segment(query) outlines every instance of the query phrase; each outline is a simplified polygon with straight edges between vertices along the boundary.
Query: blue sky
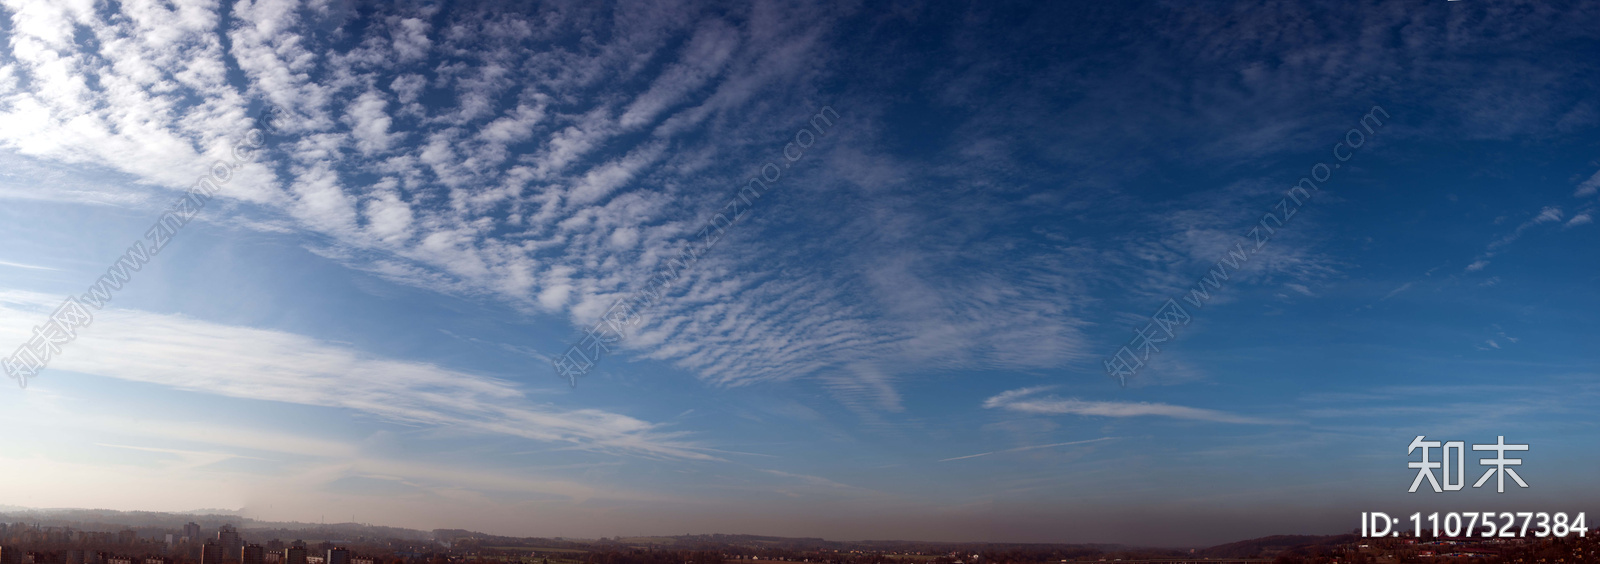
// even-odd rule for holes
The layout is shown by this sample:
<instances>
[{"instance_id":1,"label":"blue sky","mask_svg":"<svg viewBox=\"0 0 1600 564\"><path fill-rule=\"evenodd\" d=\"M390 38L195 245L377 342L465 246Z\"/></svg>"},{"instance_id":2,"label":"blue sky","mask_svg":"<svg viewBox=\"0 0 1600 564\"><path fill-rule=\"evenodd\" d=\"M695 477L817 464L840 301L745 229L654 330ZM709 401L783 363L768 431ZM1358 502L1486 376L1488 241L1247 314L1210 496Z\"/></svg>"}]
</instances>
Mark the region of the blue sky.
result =
<instances>
[{"instance_id":1,"label":"blue sky","mask_svg":"<svg viewBox=\"0 0 1600 564\"><path fill-rule=\"evenodd\" d=\"M1185 544L1355 529L1358 513L1514 507L1578 512L1596 501L1588 471L1597 459L1597 190L1600 186L1600 10L1590 4L1481 2L1013 4L1009 3L574 3L106 2L1 1L0 17L0 347L19 347L67 295L80 295L271 110L280 113L256 154L25 388L0 392L1 503L30 506L165 510L225 507L265 519L339 519L553 537L720 532L830 537ZM766 163L784 163L785 146L826 107L839 117L575 388L550 365L614 301L640 289ZM1319 163L1340 167L1122 387L1103 365L1162 304L1190 289ZM1525 443L1527 491L1407 494L1406 444L1414 438ZM1330 152L1354 130L1364 139L1345 162Z\"/></svg>"}]
</instances>

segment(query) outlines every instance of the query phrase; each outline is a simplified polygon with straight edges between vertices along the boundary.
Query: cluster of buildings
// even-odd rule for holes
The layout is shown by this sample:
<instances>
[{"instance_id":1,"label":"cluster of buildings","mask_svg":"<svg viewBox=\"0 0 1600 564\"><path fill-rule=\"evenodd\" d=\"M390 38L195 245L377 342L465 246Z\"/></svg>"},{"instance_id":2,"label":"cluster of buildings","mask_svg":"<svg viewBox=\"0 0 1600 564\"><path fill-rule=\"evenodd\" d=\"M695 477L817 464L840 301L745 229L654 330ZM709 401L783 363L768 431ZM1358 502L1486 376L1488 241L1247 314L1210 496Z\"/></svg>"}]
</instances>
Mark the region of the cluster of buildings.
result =
<instances>
[{"instance_id":1,"label":"cluster of buildings","mask_svg":"<svg viewBox=\"0 0 1600 564\"><path fill-rule=\"evenodd\" d=\"M140 540L135 530L127 529L117 532L104 532L73 530L65 527L41 527L36 525L30 526L21 522L12 524L0 523L0 543L11 541L24 544L47 543L70 543L88 545L134 545Z\"/></svg>"},{"instance_id":2,"label":"cluster of buildings","mask_svg":"<svg viewBox=\"0 0 1600 564\"><path fill-rule=\"evenodd\" d=\"M287 544L275 538L264 545L245 542L236 528L230 525L221 525L213 538L201 538L201 526L192 522L185 524L182 535L167 533L162 540L142 540L135 530L124 530L117 533L72 530L64 527L45 527L0 523L0 564L382 564L374 559L353 557L348 549L325 542L313 549L298 540ZM8 542L15 542L25 546L45 546L66 548L58 551L26 551ZM129 553L143 553L137 557Z\"/></svg>"},{"instance_id":3,"label":"cluster of buildings","mask_svg":"<svg viewBox=\"0 0 1600 564\"><path fill-rule=\"evenodd\" d=\"M199 548L198 560L200 564L358 564L352 561L349 551L345 547L331 546L313 553L303 541L295 541L286 547L282 541L275 539L265 545L244 543L234 526L224 525L219 528L215 540L206 540ZM198 532L198 525L191 523L186 526L186 532L192 527ZM373 564L370 559L359 564ZM65 564L80 564L69 562Z\"/></svg>"}]
</instances>

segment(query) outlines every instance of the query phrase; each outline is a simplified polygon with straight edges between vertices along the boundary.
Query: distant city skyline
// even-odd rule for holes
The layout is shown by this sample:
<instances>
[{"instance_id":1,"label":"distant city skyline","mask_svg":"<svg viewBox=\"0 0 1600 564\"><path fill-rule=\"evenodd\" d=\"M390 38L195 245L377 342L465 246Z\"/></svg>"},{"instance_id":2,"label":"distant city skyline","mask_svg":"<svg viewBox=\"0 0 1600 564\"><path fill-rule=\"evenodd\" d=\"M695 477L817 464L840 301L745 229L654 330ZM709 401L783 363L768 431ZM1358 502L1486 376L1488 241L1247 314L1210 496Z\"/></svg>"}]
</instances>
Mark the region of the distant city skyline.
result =
<instances>
[{"instance_id":1,"label":"distant city skyline","mask_svg":"<svg viewBox=\"0 0 1600 564\"><path fill-rule=\"evenodd\" d=\"M350 550L340 544L351 541L319 542L315 556L308 556L309 544L301 539L286 542L277 538L254 542L246 541L238 527L230 523L222 523L210 529L211 537L200 534L205 528L192 521L182 525L182 537L176 537L171 533L163 533L163 543L154 537L141 537L138 530L126 527L116 533L76 530L69 526L42 526L23 522L6 523L0 520L0 549L16 549L39 545L57 547L64 543L91 548L73 548L58 555L59 562L29 561L33 564L172 564L174 558L200 564L352 564ZM371 542L387 544L392 551L394 539L375 539ZM374 564L373 558L359 558L354 564ZM351 540L367 542L363 536Z\"/></svg>"},{"instance_id":2,"label":"distant city skyline","mask_svg":"<svg viewBox=\"0 0 1600 564\"><path fill-rule=\"evenodd\" d=\"M0 505L175 512L212 507L271 522L350 519L414 529L458 528L500 535L585 538L712 533L862 539L1206 545L1271 535L1349 533L1367 511L1579 511L1594 504L1600 437L1589 415L1600 409L1600 267L1595 220L1600 198L1600 4L1531 2L881 3L846 2L437 4L283 0L138 2L0 0L0 367L12 377L0 391ZM1530 445L1503 484L1412 492L1415 440ZM576 349L592 367L558 374Z\"/></svg>"}]
</instances>

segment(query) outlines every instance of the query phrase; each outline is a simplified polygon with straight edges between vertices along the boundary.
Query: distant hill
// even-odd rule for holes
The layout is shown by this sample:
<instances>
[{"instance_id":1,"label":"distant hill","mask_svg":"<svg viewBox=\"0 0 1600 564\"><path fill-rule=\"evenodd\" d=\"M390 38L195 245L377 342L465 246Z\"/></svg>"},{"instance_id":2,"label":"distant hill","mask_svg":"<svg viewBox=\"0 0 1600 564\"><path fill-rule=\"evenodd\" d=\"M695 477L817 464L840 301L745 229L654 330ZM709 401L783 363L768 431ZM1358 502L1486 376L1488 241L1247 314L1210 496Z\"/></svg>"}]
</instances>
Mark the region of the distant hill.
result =
<instances>
[{"instance_id":1,"label":"distant hill","mask_svg":"<svg viewBox=\"0 0 1600 564\"><path fill-rule=\"evenodd\" d=\"M1195 556L1214 558L1252 558L1271 557L1283 552L1289 552L1316 547L1331 546L1353 542L1356 535L1344 534L1327 536L1301 535L1276 535L1224 544L1197 551Z\"/></svg>"},{"instance_id":2,"label":"distant hill","mask_svg":"<svg viewBox=\"0 0 1600 564\"><path fill-rule=\"evenodd\" d=\"M211 531L224 524L236 525L248 540L302 539L307 541L373 539L435 540L456 545L464 543L484 547L526 547L604 550L638 547L686 550L801 551L818 550L850 550L939 553L1025 553L1057 559L1084 557L1095 554L1162 556L1181 554L1171 549L1147 549L1109 544L1013 543L917 541L887 540L837 541L814 537L785 537L739 534L706 534L588 539L501 536L461 529L439 529L428 531L355 523L330 524L264 521L243 517L231 510L201 510L179 513L82 509L34 509L0 505L0 522L23 522L96 531L113 531L131 528L146 536L161 530L177 530L191 520ZM1198 550L1193 555L1204 558L1260 558L1353 542L1354 534L1328 536L1280 535L1240 541Z\"/></svg>"},{"instance_id":3,"label":"distant hill","mask_svg":"<svg viewBox=\"0 0 1600 564\"><path fill-rule=\"evenodd\" d=\"M393 527L352 523L319 524L313 523L264 521L239 516L236 511L218 510L226 513L207 513L203 510L179 513L90 509L37 509L14 507L0 508L0 522L15 522L38 523L44 526L63 526L81 530L102 531L114 531L131 528L145 535L160 530L181 530L184 524L193 521L209 532L224 524L236 525L247 539L293 537L308 540L343 540L361 537L374 538L394 538L412 540L431 540L433 535L424 531Z\"/></svg>"},{"instance_id":4,"label":"distant hill","mask_svg":"<svg viewBox=\"0 0 1600 564\"><path fill-rule=\"evenodd\" d=\"M527 547L560 548L577 548L600 551L639 548L682 550L719 550L755 554L765 551L858 550L866 551L944 553L998 553L1014 551L1058 555L1055 559L1084 556L1128 549L1120 545L1098 544L1008 543L916 541L885 540L837 541L814 537L785 537L739 534L703 534L664 536L623 537L592 539L507 537L460 529L438 529L433 532L435 539L458 547L468 545L489 548Z\"/></svg>"}]
</instances>

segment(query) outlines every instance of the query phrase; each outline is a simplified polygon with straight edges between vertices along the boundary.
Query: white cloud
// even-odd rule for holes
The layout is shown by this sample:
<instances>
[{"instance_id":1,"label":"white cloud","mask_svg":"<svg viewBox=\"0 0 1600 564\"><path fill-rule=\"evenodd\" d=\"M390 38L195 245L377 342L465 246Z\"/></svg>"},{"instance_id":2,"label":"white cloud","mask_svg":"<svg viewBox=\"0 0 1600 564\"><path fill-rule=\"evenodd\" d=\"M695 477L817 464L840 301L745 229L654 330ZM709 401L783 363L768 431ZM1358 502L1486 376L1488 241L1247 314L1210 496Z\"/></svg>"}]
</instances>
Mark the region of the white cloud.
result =
<instances>
[{"instance_id":1,"label":"white cloud","mask_svg":"<svg viewBox=\"0 0 1600 564\"><path fill-rule=\"evenodd\" d=\"M1102 438L1086 440L1065 442L1028 446L956 457L951 458L941 459L940 462L944 462L969 459L998 454L1017 452L1076 445L1089 444L1111 440L1113 440L1118 437L1102 437Z\"/></svg>"},{"instance_id":2,"label":"white cloud","mask_svg":"<svg viewBox=\"0 0 1600 564\"><path fill-rule=\"evenodd\" d=\"M350 124L358 148L363 154L370 155L387 151L399 137L389 132L393 120L385 113L387 102L381 93L375 90L368 90L346 107L345 121Z\"/></svg>"},{"instance_id":3,"label":"white cloud","mask_svg":"<svg viewBox=\"0 0 1600 564\"><path fill-rule=\"evenodd\" d=\"M756 19L701 20L667 7L619 16L602 9L579 18L615 18L616 32L578 49L528 47L562 38L572 22L560 14L435 17L428 10L379 12L357 37L326 13L290 0L253 0L237 4L228 37L246 83L242 94L227 81L215 7L122 23L106 14L29 4L40 20L20 27L15 48L28 52L0 75L11 116L0 143L56 162L92 162L169 189L186 187L246 126L250 97L285 112L259 163L242 168L211 219L253 229L318 233L315 252L356 269L441 292L496 296L518 307L591 322L599 309L647 281L764 161L781 159L783 147L818 109L814 87L832 53L822 40L835 13L765 7ZM676 364L715 385L737 385L830 373L830 391L865 409L900 410L897 380L907 370L973 367L1040 368L1088 358L1076 291L1085 285L1085 250L1041 249L1029 260L998 265L996 257L1015 241L988 240L970 231L939 231L937 218L920 216L895 203L852 208L840 233L797 245L765 239L786 221L832 222L841 215L822 204L776 209L768 201L690 272L623 342L635 353ZM871 152L868 138L829 132L777 187L853 198L857 187L883 188L919 178L915 167ZM71 41L73 21L129 41L115 68L97 64L103 50ZM785 277L765 277L777 256L841 248L832 260L787 267ZM96 74L123 80L115 93L72 78ZM1306 269L1303 256L1284 252L1274 269ZM91 115L88 135L58 115ZM94 109L103 100L116 103L116 112ZM228 198L260 205L229 207ZM874 244L846 244L854 236Z\"/></svg>"},{"instance_id":4,"label":"white cloud","mask_svg":"<svg viewBox=\"0 0 1600 564\"><path fill-rule=\"evenodd\" d=\"M425 57L432 43L427 35L430 25L421 19L417 18L403 18L396 23L392 32L394 48L401 61L415 61Z\"/></svg>"},{"instance_id":5,"label":"white cloud","mask_svg":"<svg viewBox=\"0 0 1600 564\"><path fill-rule=\"evenodd\" d=\"M27 155L63 162L102 165L134 174L147 182L171 188L187 187L216 159L225 157L231 140L241 139L246 129L245 102L226 81L222 49L214 32L215 10L186 3L169 12L160 5L133 5L121 19L105 20L90 4L14 1L4 3L11 12L10 59L0 79L0 120L8 125L0 130L0 144ZM84 52L74 41L75 30L80 27L94 36L98 50Z\"/></svg>"},{"instance_id":6,"label":"white cloud","mask_svg":"<svg viewBox=\"0 0 1600 564\"><path fill-rule=\"evenodd\" d=\"M1552 222L1557 222L1561 220L1563 216L1563 212L1560 208L1552 206L1547 206L1541 210L1540 214L1533 219L1532 223L1536 224Z\"/></svg>"},{"instance_id":7,"label":"white cloud","mask_svg":"<svg viewBox=\"0 0 1600 564\"><path fill-rule=\"evenodd\" d=\"M665 458L712 459L681 435L634 418L596 409L561 409L533 402L512 382L442 368L428 363L380 358L296 334L210 323L185 317L128 310L109 309L96 312L93 324L68 345L39 378L65 378L65 370L222 396L353 410L404 423L461 428L594 450ZM27 338L29 323L45 314L60 298L24 292L0 292L0 311L8 322L0 326L0 342L22 342Z\"/></svg>"},{"instance_id":8,"label":"white cloud","mask_svg":"<svg viewBox=\"0 0 1600 564\"><path fill-rule=\"evenodd\" d=\"M568 197L570 204L576 206L596 202L635 179L642 170L657 161L664 152L665 146L659 143L654 143L640 148L620 159L604 164L589 171L576 181Z\"/></svg>"},{"instance_id":9,"label":"white cloud","mask_svg":"<svg viewBox=\"0 0 1600 564\"><path fill-rule=\"evenodd\" d=\"M354 201L343 189L336 171L327 162L320 162L303 170L290 188L297 195L291 213L309 227L319 232L332 233L348 232L355 227L357 216Z\"/></svg>"},{"instance_id":10,"label":"white cloud","mask_svg":"<svg viewBox=\"0 0 1600 564\"><path fill-rule=\"evenodd\" d=\"M39 270L54 271L59 269L47 267L14 262L4 261L0 261L0 266L33 270Z\"/></svg>"},{"instance_id":11,"label":"white cloud","mask_svg":"<svg viewBox=\"0 0 1600 564\"><path fill-rule=\"evenodd\" d=\"M409 104L417 102L427 83L426 77L416 74L401 74L391 81L390 86L402 103Z\"/></svg>"},{"instance_id":12,"label":"white cloud","mask_svg":"<svg viewBox=\"0 0 1600 564\"><path fill-rule=\"evenodd\" d=\"M1220 411L1157 403L1132 402L1084 401L1076 399L1065 399L1054 396L1033 396L1044 388L1025 388L1001 393L988 399L982 404L984 408L1004 410L1036 415L1076 415L1119 418L1152 416L1225 423L1248 424L1281 424L1285 422L1270 419L1242 416Z\"/></svg>"},{"instance_id":13,"label":"white cloud","mask_svg":"<svg viewBox=\"0 0 1600 564\"><path fill-rule=\"evenodd\" d=\"M1600 191L1600 171L1597 171L1594 175L1578 185L1574 193L1574 197L1582 198L1594 195L1598 191Z\"/></svg>"},{"instance_id":14,"label":"white cloud","mask_svg":"<svg viewBox=\"0 0 1600 564\"><path fill-rule=\"evenodd\" d=\"M1395 288L1385 295L1380 301L1386 300L1408 290L1413 286L1413 282L1407 282ZM1468 267L1468 271L1472 271L1483 267L1477 264Z\"/></svg>"},{"instance_id":15,"label":"white cloud","mask_svg":"<svg viewBox=\"0 0 1600 564\"><path fill-rule=\"evenodd\" d=\"M411 229L415 215L409 204L402 200L393 188L396 183L391 178L377 185L374 197L366 202L364 215L367 219L369 232L386 243L397 244L409 239L412 233Z\"/></svg>"},{"instance_id":16,"label":"white cloud","mask_svg":"<svg viewBox=\"0 0 1600 564\"><path fill-rule=\"evenodd\" d=\"M646 92L632 103L619 119L619 126L630 129L647 124L668 107L679 102L686 94L701 87L722 69L738 45L738 32L721 21L713 20L704 24L684 50L682 61L663 73Z\"/></svg>"},{"instance_id":17,"label":"white cloud","mask_svg":"<svg viewBox=\"0 0 1600 564\"><path fill-rule=\"evenodd\" d=\"M227 37L247 83L242 94L229 80L216 30L221 21L214 4L185 4L168 13L155 4L96 10L85 5L11 0L13 60L0 69L0 145L47 161L97 164L164 188L185 189L252 124L246 113L253 97L283 112L260 161L240 169L222 195L261 207L216 206L216 221L279 232L289 229L319 233L318 254L392 279L445 292L493 293L517 305L570 314L638 285L723 198L721 171L683 166L684 153L724 159L729 169L776 157L793 124L814 111L788 80L810 80L824 23L809 13L765 12L761 42L744 44L749 28L719 20L697 21L680 8L619 12L611 38L583 49L530 49L527 42L557 40L574 18L614 17L604 9L587 15L461 14L439 20L432 8L383 10L354 38L335 23L350 13L321 10L290 0L252 0L236 4ZM739 262L730 254L718 275L693 278L659 310L635 341L718 382L793 376L823 363L790 361L823 355L865 322L803 318L757 324L749 316L772 307L732 302L719 320L693 321L703 299L763 300L778 288L725 277ZM822 290L803 302L813 317L842 294ZM638 131L675 118L681 106L694 117L641 136ZM74 32L88 27L100 41L77 43ZM687 136L703 123L721 128L715 135ZM738 335L713 335L730 322L744 329ZM823 290L827 283L812 278L799 287Z\"/></svg>"}]
</instances>

